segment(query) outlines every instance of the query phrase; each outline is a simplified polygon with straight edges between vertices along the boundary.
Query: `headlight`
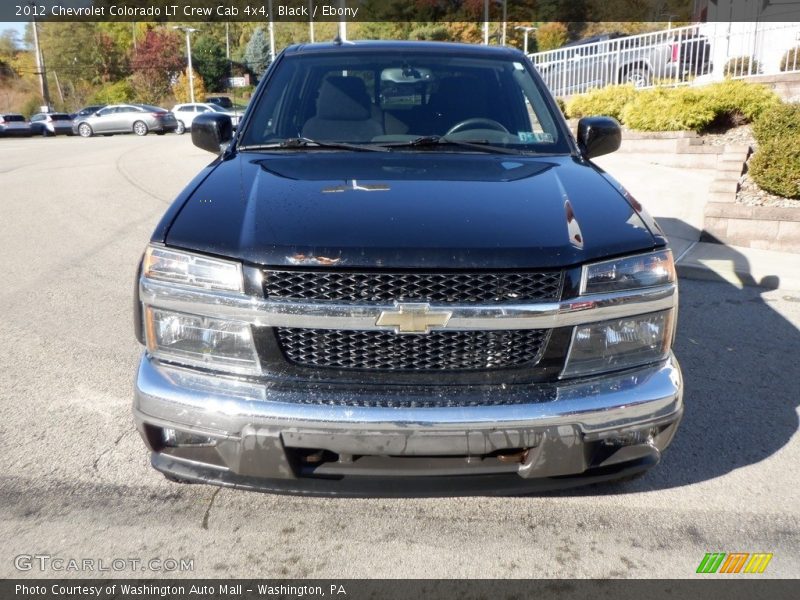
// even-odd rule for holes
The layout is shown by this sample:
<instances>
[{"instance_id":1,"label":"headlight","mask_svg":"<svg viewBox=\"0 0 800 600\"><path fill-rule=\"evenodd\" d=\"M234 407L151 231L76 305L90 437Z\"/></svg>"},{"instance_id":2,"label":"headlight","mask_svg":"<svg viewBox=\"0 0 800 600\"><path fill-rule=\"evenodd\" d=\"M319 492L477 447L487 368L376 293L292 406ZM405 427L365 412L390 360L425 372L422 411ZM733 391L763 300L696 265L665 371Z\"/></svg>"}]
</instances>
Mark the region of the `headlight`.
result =
<instances>
[{"instance_id":1,"label":"headlight","mask_svg":"<svg viewBox=\"0 0 800 600\"><path fill-rule=\"evenodd\" d=\"M674 311L670 310L585 325L575 327L565 368L561 377L568 377L617 370L663 360L668 356L673 337Z\"/></svg>"},{"instance_id":2,"label":"headlight","mask_svg":"<svg viewBox=\"0 0 800 600\"><path fill-rule=\"evenodd\" d=\"M260 374L261 371L249 324L194 315L180 313L147 307L145 311L145 327L147 348L153 356L187 365L215 369L244 374Z\"/></svg>"},{"instance_id":3,"label":"headlight","mask_svg":"<svg viewBox=\"0 0 800 600\"><path fill-rule=\"evenodd\" d=\"M144 256L143 269L143 277L209 289L235 291L243 291L241 264L235 262L209 258L191 253L152 246L148 246Z\"/></svg>"},{"instance_id":4,"label":"headlight","mask_svg":"<svg viewBox=\"0 0 800 600\"><path fill-rule=\"evenodd\" d=\"M630 290L663 285L676 282L676 274L672 254L670 250L663 250L657 252L590 264L583 267L581 286L580 294L590 294Z\"/></svg>"}]
</instances>

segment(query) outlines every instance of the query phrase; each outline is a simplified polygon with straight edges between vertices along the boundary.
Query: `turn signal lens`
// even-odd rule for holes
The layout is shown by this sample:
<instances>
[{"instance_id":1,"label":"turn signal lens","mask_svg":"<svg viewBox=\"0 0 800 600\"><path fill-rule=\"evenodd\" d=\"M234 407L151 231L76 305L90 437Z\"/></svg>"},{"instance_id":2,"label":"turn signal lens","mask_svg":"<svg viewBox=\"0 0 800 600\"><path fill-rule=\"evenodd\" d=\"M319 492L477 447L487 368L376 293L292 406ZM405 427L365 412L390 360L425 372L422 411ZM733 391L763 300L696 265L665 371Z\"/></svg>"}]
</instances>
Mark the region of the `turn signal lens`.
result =
<instances>
[{"instance_id":1,"label":"turn signal lens","mask_svg":"<svg viewBox=\"0 0 800 600\"><path fill-rule=\"evenodd\" d=\"M214 259L191 253L152 246L146 249L143 265L143 275L148 278L208 289L234 291L241 292L243 288L241 263Z\"/></svg>"},{"instance_id":2,"label":"turn signal lens","mask_svg":"<svg viewBox=\"0 0 800 600\"><path fill-rule=\"evenodd\" d=\"M583 266L581 289L580 294L591 294L639 289L669 284L676 282L676 274L671 250L663 250L657 252L590 264Z\"/></svg>"}]
</instances>

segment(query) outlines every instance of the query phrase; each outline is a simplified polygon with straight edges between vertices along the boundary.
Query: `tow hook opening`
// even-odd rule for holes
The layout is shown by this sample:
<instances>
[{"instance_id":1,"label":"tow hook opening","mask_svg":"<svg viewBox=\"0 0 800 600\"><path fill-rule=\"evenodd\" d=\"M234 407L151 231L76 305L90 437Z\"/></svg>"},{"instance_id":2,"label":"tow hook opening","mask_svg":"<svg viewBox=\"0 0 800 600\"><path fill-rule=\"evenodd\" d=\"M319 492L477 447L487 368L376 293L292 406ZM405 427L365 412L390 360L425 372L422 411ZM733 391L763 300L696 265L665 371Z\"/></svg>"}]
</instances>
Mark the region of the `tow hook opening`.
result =
<instances>
[{"instance_id":1,"label":"tow hook opening","mask_svg":"<svg viewBox=\"0 0 800 600\"><path fill-rule=\"evenodd\" d=\"M508 449L501 452L495 453L496 458L503 463L519 463L524 464L527 460L531 448L521 448L519 449Z\"/></svg>"}]
</instances>

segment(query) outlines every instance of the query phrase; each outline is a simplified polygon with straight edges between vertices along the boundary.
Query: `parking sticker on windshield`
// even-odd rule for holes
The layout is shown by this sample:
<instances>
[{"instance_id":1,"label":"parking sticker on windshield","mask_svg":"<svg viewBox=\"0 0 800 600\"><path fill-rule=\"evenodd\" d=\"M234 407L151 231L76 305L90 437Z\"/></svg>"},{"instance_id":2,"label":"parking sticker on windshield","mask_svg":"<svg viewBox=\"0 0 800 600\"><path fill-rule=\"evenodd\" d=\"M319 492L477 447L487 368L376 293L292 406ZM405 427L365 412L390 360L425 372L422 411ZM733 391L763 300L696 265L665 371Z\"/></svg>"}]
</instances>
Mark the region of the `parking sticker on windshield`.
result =
<instances>
[{"instance_id":1,"label":"parking sticker on windshield","mask_svg":"<svg viewBox=\"0 0 800 600\"><path fill-rule=\"evenodd\" d=\"M519 131L517 135L519 139L522 143L539 143L543 142L548 143L552 143L554 140L552 134L541 132L541 133L525 131Z\"/></svg>"}]
</instances>

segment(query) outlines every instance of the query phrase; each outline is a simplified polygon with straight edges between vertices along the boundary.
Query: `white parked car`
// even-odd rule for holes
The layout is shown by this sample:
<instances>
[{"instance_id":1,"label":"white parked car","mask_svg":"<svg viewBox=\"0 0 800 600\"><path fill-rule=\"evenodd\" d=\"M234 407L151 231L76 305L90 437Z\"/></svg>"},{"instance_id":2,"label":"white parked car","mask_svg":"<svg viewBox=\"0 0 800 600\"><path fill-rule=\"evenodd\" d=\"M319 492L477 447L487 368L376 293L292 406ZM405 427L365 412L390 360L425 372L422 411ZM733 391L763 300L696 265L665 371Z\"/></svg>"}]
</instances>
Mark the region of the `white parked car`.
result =
<instances>
[{"instance_id":1,"label":"white parked car","mask_svg":"<svg viewBox=\"0 0 800 600\"><path fill-rule=\"evenodd\" d=\"M241 115L237 112L233 110L228 110L212 103L185 103L178 104L173 107L171 112L176 116L178 122L178 126L176 130L176 134L182 134L187 130L191 129L192 122L197 115L210 111L228 115L231 119L234 130L237 126Z\"/></svg>"}]
</instances>

